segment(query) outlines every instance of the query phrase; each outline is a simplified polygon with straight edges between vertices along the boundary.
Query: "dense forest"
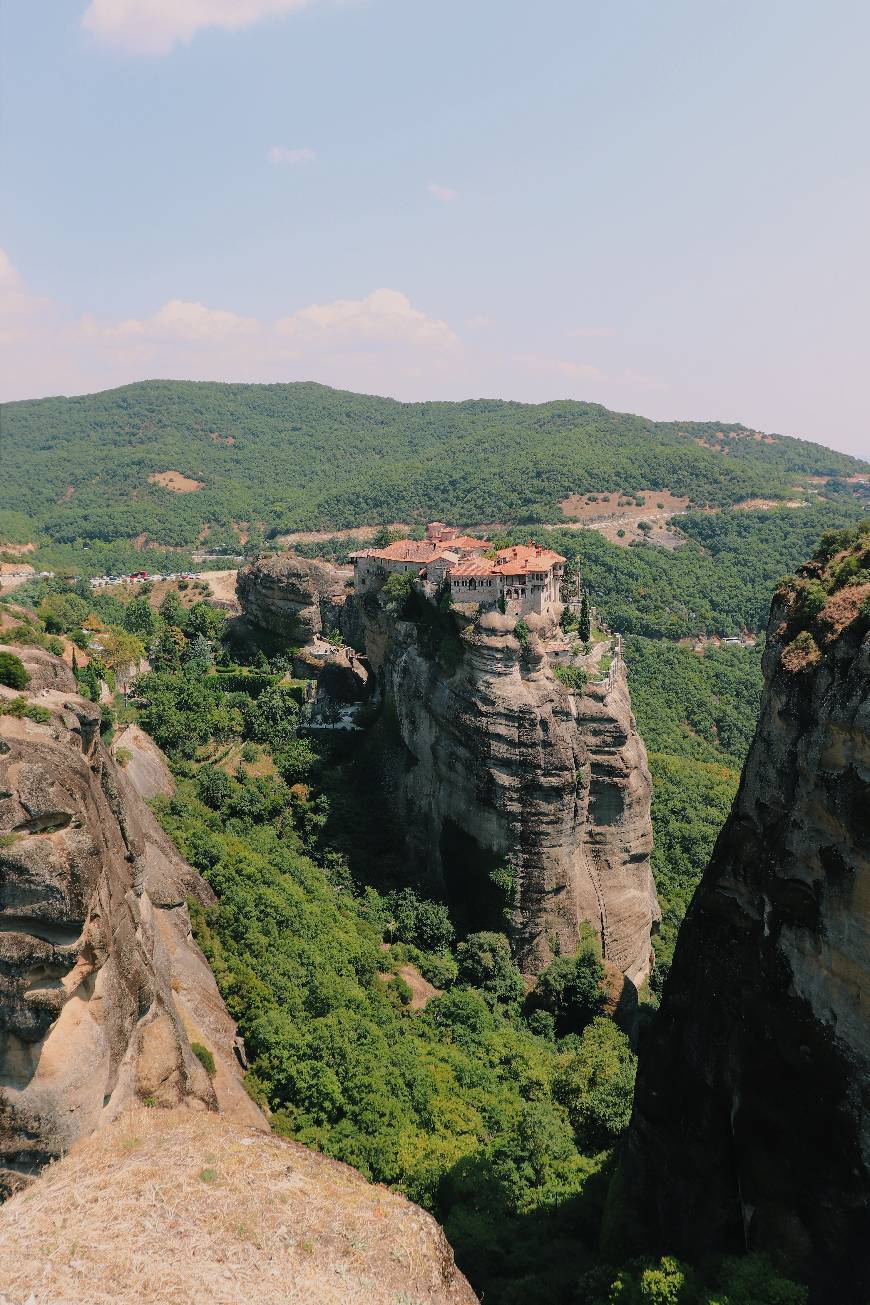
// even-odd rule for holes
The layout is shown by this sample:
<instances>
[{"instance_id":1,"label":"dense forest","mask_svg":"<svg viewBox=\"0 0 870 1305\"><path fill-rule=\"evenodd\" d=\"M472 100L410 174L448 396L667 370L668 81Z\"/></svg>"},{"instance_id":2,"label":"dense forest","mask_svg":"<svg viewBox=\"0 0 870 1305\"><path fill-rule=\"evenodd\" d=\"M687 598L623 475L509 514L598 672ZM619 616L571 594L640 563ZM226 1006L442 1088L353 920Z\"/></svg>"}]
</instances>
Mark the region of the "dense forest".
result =
<instances>
[{"instance_id":1,"label":"dense forest","mask_svg":"<svg viewBox=\"0 0 870 1305\"><path fill-rule=\"evenodd\" d=\"M564 401L535 405L490 401L409 404L304 384L265 386L149 381L100 394L8 404L3 414L5 509L0 512L0 542L40 544L39 561L55 569L91 573L142 566L169 570L156 554L137 555L129 541L187 550L203 538L211 548L239 548L241 524L270 536L293 529L334 529L401 520L417 524L434 517L461 524L486 522L535 523L560 521L560 501L575 493L669 489L697 506L724 506L756 496L785 501L794 497L796 480L810 476L839 478L824 494L848 506L853 490L843 479L867 469L867 464L808 442L781 436L762 438L742 427L692 422L657 422L584 403ZM152 478L170 472L184 477L171 488Z\"/></svg>"}]
</instances>

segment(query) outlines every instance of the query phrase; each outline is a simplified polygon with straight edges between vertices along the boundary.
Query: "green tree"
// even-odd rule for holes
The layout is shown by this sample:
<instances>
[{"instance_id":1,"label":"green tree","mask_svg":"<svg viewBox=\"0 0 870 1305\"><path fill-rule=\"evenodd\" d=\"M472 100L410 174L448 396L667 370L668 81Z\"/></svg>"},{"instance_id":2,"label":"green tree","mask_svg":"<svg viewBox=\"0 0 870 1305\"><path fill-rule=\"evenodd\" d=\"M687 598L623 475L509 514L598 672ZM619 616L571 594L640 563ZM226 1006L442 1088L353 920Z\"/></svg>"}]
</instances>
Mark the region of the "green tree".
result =
<instances>
[{"instance_id":1,"label":"green tree","mask_svg":"<svg viewBox=\"0 0 870 1305\"><path fill-rule=\"evenodd\" d=\"M574 957L556 957L542 973L532 996L531 1007L550 1012L554 1017L557 1036L573 1032L579 1032L603 1009L604 997L602 986L604 968L591 945L582 946Z\"/></svg>"},{"instance_id":2,"label":"green tree","mask_svg":"<svg viewBox=\"0 0 870 1305\"><path fill-rule=\"evenodd\" d=\"M0 650L0 684L20 691L26 688L31 678L23 663L19 657L12 653Z\"/></svg>"},{"instance_id":3,"label":"green tree","mask_svg":"<svg viewBox=\"0 0 870 1305\"><path fill-rule=\"evenodd\" d=\"M508 938L502 933L480 932L471 934L458 945L456 952L459 979L476 987L497 1001L508 1003L519 1003L526 993L522 978L513 961Z\"/></svg>"},{"instance_id":4,"label":"green tree","mask_svg":"<svg viewBox=\"0 0 870 1305\"><path fill-rule=\"evenodd\" d=\"M187 625L187 611L176 590L170 588L167 592L160 605L159 612L162 619L167 626L177 628L184 631Z\"/></svg>"},{"instance_id":5,"label":"green tree","mask_svg":"<svg viewBox=\"0 0 870 1305\"><path fill-rule=\"evenodd\" d=\"M156 636L158 628L158 620L155 612L145 597L135 596L126 606L123 619L123 623L126 629L147 644Z\"/></svg>"},{"instance_id":6,"label":"green tree","mask_svg":"<svg viewBox=\"0 0 870 1305\"><path fill-rule=\"evenodd\" d=\"M582 596L579 620L578 625L578 634L581 641L587 644L591 637L591 624L589 603L587 594L584 592Z\"/></svg>"}]
</instances>

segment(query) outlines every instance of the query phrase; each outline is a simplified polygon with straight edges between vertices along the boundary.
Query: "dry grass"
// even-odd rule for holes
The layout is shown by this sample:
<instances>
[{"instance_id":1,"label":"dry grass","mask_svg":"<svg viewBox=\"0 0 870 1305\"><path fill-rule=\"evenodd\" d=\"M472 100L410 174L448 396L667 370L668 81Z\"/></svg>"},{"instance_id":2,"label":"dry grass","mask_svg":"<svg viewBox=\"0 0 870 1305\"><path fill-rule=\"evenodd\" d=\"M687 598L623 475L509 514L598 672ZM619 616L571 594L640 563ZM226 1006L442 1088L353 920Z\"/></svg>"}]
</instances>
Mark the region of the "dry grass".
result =
<instances>
[{"instance_id":1,"label":"dry grass","mask_svg":"<svg viewBox=\"0 0 870 1305\"><path fill-rule=\"evenodd\" d=\"M206 1300L211 1305L423 1305L472 1305L475 1298L453 1265L448 1246L434 1220L395 1194L367 1183L353 1170L313 1154L297 1144L235 1126L216 1115L141 1108L80 1144L65 1159L50 1167L35 1184L0 1207L0 1305L185 1305Z\"/></svg>"}]
</instances>

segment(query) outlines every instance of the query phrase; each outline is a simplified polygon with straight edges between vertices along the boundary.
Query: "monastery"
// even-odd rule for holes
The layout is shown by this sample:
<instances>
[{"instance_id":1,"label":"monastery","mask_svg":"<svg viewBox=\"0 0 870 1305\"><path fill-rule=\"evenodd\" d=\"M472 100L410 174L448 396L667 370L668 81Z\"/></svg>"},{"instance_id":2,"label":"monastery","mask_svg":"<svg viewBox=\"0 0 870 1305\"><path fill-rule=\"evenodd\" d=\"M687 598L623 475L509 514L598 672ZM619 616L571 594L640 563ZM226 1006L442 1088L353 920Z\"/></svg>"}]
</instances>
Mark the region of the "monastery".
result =
<instances>
[{"instance_id":1,"label":"monastery","mask_svg":"<svg viewBox=\"0 0 870 1305\"><path fill-rule=\"evenodd\" d=\"M409 571L430 595L447 580L454 602L499 606L512 615L535 613L545 614L561 603L560 592L566 559L557 553L532 543L500 550L490 557L491 542L464 535L440 522L428 524L425 540L400 540L380 549L364 550L353 554L356 592L365 592L382 584L388 573Z\"/></svg>"}]
</instances>

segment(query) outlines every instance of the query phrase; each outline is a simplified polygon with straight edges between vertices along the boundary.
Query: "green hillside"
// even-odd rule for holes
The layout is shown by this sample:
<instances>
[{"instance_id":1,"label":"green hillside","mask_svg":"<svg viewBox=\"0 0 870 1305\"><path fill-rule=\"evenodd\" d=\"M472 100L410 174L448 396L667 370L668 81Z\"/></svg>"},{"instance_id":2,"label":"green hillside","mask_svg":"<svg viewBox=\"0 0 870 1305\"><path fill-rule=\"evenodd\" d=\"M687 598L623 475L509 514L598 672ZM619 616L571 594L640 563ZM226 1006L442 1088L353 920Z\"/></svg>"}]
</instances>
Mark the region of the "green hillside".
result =
<instances>
[{"instance_id":1,"label":"green hillside","mask_svg":"<svg viewBox=\"0 0 870 1305\"><path fill-rule=\"evenodd\" d=\"M209 544L238 544L234 523L256 522L267 535L299 528L337 528L394 520L421 522L433 516L460 523L558 521L560 500L572 493L669 489L699 505L725 506L750 497L789 498L797 476L847 477L868 467L854 458L788 437L763 438L741 427L707 423L662 423L584 403L563 401L534 405L492 401L410 404L333 390L315 384L247 385L150 381L94 395L12 403L3 410L4 511L0 511L0 541L40 541L46 561L86 569L105 564L110 546L142 536L163 547L190 548L209 524ZM181 494L149 480L150 475L175 471L202 487Z\"/></svg>"}]
</instances>

